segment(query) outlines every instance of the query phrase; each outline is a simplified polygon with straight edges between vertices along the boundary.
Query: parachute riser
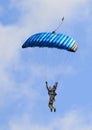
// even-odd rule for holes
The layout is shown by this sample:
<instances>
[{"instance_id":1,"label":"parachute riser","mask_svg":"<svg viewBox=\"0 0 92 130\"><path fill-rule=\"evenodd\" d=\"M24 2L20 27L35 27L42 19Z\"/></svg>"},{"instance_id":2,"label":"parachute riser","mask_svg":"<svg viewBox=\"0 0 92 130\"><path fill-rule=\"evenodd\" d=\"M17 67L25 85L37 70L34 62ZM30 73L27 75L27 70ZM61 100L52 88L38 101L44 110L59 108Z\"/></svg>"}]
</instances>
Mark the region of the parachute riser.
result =
<instances>
[{"instance_id":1,"label":"parachute riser","mask_svg":"<svg viewBox=\"0 0 92 130\"><path fill-rule=\"evenodd\" d=\"M54 33L59 29L62 24L64 20L64 16L62 19L62 20L58 26L54 31L51 32Z\"/></svg>"}]
</instances>

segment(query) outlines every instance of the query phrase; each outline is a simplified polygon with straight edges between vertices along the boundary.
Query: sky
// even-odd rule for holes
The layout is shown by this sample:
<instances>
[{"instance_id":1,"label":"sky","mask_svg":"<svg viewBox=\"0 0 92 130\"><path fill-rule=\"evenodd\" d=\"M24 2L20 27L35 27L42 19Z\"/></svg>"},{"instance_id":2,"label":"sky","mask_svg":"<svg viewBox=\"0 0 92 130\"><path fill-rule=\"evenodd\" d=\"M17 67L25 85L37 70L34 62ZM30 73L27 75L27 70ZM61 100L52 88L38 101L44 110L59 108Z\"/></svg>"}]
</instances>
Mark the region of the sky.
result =
<instances>
[{"instance_id":1,"label":"sky","mask_svg":"<svg viewBox=\"0 0 92 130\"><path fill-rule=\"evenodd\" d=\"M92 6L91 8L92 2L91 0L53 0L19 0L11 0L3 1L5 0L0 0L0 130L50 130L92 130L92 67L92 63L91 59L92 53L92 35ZM61 27L57 31L57 33L63 33L67 34L71 36L77 41L78 45L78 49L76 53L72 53L64 50L43 48L32 48L22 49L21 47L27 38L32 35L39 32L52 32L60 23L63 15L65 19ZM48 105L48 101L49 99L45 85L45 81L48 81L48 83L51 87L55 82L59 82L58 83L57 95L55 105L58 111L54 112L50 112Z\"/></svg>"}]
</instances>

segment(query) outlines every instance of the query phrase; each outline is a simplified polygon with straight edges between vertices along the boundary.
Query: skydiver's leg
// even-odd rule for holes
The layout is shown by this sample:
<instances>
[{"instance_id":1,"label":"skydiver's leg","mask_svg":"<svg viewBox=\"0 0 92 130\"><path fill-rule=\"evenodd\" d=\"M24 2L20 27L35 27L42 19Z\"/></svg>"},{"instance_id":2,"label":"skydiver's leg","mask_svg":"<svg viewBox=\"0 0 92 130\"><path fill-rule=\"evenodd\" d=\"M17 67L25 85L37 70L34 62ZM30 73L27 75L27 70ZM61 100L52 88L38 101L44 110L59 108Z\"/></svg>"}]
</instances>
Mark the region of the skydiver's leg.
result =
<instances>
[{"instance_id":1,"label":"skydiver's leg","mask_svg":"<svg viewBox=\"0 0 92 130\"><path fill-rule=\"evenodd\" d=\"M52 106L54 110L55 113L56 111L56 109L53 105L53 104L55 101L55 97L57 94L53 95L52 95L51 99L53 103L52 102Z\"/></svg>"},{"instance_id":2,"label":"skydiver's leg","mask_svg":"<svg viewBox=\"0 0 92 130\"><path fill-rule=\"evenodd\" d=\"M55 113L56 112L56 108L53 106L53 102L54 102L53 98L50 97L50 100L48 105L52 113L53 108Z\"/></svg>"},{"instance_id":3,"label":"skydiver's leg","mask_svg":"<svg viewBox=\"0 0 92 130\"><path fill-rule=\"evenodd\" d=\"M56 112L56 108L54 106L54 112Z\"/></svg>"},{"instance_id":4,"label":"skydiver's leg","mask_svg":"<svg viewBox=\"0 0 92 130\"><path fill-rule=\"evenodd\" d=\"M54 110L55 113L56 111L56 109L53 105L52 103L52 107Z\"/></svg>"},{"instance_id":5,"label":"skydiver's leg","mask_svg":"<svg viewBox=\"0 0 92 130\"><path fill-rule=\"evenodd\" d=\"M52 113L53 107L52 103L50 103L49 101L48 107L49 107L51 111Z\"/></svg>"},{"instance_id":6,"label":"skydiver's leg","mask_svg":"<svg viewBox=\"0 0 92 130\"><path fill-rule=\"evenodd\" d=\"M55 113L56 112L56 108L53 106L54 105L49 103L49 107L52 113L53 108Z\"/></svg>"},{"instance_id":7,"label":"skydiver's leg","mask_svg":"<svg viewBox=\"0 0 92 130\"><path fill-rule=\"evenodd\" d=\"M55 95L51 95L50 98L50 99L53 103L55 100Z\"/></svg>"}]
</instances>

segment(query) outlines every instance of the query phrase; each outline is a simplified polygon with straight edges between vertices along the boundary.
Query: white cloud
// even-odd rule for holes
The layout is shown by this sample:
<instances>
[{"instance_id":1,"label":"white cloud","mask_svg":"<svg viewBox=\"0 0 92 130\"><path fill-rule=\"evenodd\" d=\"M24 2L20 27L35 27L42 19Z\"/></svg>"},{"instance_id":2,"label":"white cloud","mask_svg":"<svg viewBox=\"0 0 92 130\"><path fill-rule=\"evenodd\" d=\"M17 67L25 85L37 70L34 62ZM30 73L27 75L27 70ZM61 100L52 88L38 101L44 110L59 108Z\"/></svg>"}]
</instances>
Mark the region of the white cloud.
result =
<instances>
[{"instance_id":1,"label":"white cloud","mask_svg":"<svg viewBox=\"0 0 92 130\"><path fill-rule=\"evenodd\" d=\"M0 93L1 93L0 95L3 95L5 91L6 94L6 91L11 90L9 89L13 87L10 86L13 86L12 80L9 79L9 77L6 72L7 72L7 69L6 68L11 64L12 64L13 59L18 57L19 51L18 53L18 49L19 43L18 45L19 40L16 40L19 38L18 33L15 32L19 32L18 31L16 27L12 27L11 25L11 27L7 27L2 25L0 25L0 73L1 77L0 84ZM1 99L3 99L2 97Z\"/></svg>"},{"instance_id":2,"label":"white cloud","mask_svg":"<svg viewBox=\"0 0 92 130\"><path fill-rule=\"evenodd\" d=\"M19 0L21 1L15 0L11 0L11 6L16 6L20 11L22 15L22 19L20 20L22 25L27 27L29 28L30 26L30 30L35 31L33 32L43 30L47 28L47 29L52 27L52 20L53 22L53 26L54 24L54 23L59 22L61 20L62 16L65 16L66 22L69 18L70 20L72 16L75 17L76 17L76 13L78 13L78 10L82 8L85 9L87 8L87 5L88 1L86 0L74 0L76 1L72 0L68 1L69 0L53 0L55 1L51 0L50 1L48 0L30 0L32 1L26 0ZM81 13L85 14L84 10L81 10L78 15Z\"/></svg>"},{"instance_id":3,"label":"white cloud","mask_svg":"<svg viewBox=\"0 0 92 130\"><path fill-rule=\"evenodd\" d=\"M61 117L57 117L50 120L48 124L46 124L42 125L36 122L37 123L32 123L32 122L31 118L32 119L28 114L24 114L23 116L19 118L20 117L16 117L19 119L14 118L16 119L10 121L9 124L9 130L26 130L24 129L31 130L29 129L34 130L39 130L37 129L44 130L55 130L53 129L62 130L60 129L67 130L91 130L92 128L92 113L89 114L91 115L82 114L84 113L77 111L79 110L73 110L67 113L62 117L61 115ZM53 114L55 114L54 112ZM48 116L50 116L49 114Z\"/></svg>"}]
</instances>

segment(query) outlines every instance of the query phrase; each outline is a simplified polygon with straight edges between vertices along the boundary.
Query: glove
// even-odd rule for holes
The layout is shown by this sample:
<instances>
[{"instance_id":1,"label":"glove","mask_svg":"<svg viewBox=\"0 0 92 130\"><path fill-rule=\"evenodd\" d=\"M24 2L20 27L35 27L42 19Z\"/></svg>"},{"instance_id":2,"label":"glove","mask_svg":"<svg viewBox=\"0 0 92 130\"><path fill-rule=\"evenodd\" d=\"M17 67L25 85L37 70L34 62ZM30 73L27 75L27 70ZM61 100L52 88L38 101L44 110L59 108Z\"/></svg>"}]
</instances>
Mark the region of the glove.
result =
<instances>
[{"instance_id":1,"label":"glove","mask_svg":"<svg viewBox=\"0 0 92 130\"><path fill-rule=\"evenodd\" d=\"M47 80L45 83L47 84Z\"/></svg>"}]
</instances>

